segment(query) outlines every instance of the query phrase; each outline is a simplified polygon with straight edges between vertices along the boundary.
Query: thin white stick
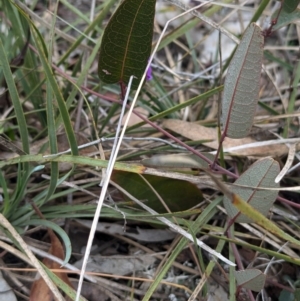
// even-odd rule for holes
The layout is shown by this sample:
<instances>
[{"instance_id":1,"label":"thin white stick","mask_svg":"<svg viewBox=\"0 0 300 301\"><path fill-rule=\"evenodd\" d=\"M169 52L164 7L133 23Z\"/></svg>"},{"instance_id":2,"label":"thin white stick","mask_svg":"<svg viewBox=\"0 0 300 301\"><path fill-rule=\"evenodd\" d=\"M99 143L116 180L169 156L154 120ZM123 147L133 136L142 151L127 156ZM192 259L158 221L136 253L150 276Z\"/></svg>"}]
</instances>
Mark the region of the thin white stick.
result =
<instances>
[{"instance_id":1,"label":"thin white stick","mask_svg":"<svg viewBox=\"0 0 300 301\"><path fill-rule=\"evenodd\" d=\"M275 183L279 183L284 176L285 176L292 165L295 157L296 149L296 144L290 144L286 145L289 147L288 157L284 166L280 172L275 179Z\"/></svg>"},{"instance_id":2,"label":"thin white stick","mask_svg":"<svg viewBox=\"0 0 300 301\"><path fill-rule=\"evenodd\" d=\"M269 270L271 267L271 266L274 262L276 258L274 257L272 257L272 258L268 263L265 269L264 274L267 275ZM289 244L289 242L285 242L281 247L280 245L280 248L275 252L280 253L281 253L284 248Z\"/></svg>"},{"instance_id":3,"label":"thin white stick","mask_svg":"<svg viewBox=\"0 0 300 301\"><path fill-rule=\"evenodd\" d=\"M91 18L89 18L91 22L94 20L95 12L96 0L92 0L91 2L90 17Z\"/></svg>"},{"instance_id":4,"label":"thin white stick","mask_svg":"<svg viewBox=\"0 0 300 301\"><path fill-rule=\"evenodd\" d=\"M234 186L238 187L247 188L258 190L276 191L298 191L300 190L300 186L288 187L280 187L276 188L268 187L252 187L247 185L233 184L228 185L227 183L228 186Z\"/></svg>"},{"instance_id":5,"label":"thin white stick","mask_svg":"<svg viewBox=\"0 0 300 301\"><path fill-rule=\"evenodd\" d=\"M90 253L98 222L100 214L103 204L107 190L111 174L112 174L113 167L116 160L117 154L121 144L122 138L126 129L127 125L125 121L125 124L119 140L114 152L111 157L109 165L107 169L106 174L99 199L90 231L86 249L83 261L77 290L76 295L76 301L79 301L83 282L85 272ZM131 75L129 82L126 95L125 96L124 102L127 102L133 78ZM126 118L127 124L130 114ZM131 111L133 109L131 106Z\"/></svg>"},{"instance_id":6,"label":"thin white stick","mask_svg":"<svg viewBox=\"0 0 300 301\"><path fill-rule=\"evenodd\" d=\"M262 141L246 144L228 148L226 148L222 151L225 153L229 153L234 151L246 149L250 148L254 148L258 147L274 145L281 144L289 143L293 143L297 144L300 143L300 138L289 138L285 139L277 140L272 140ZM212 154L216 154L216 151L213 151L209 153Z\"/></svg>"},{"instance_id":7,"label":"thin white stick","mask_svg":"<svg viewBox=\"0 0 300 301\"><path fill-rule=\"evenodd\" d=\"M300 162L298 163L288 170L287 174L288 174L297 169L300 167ZM297 157L298 159L298 156Z\"/></svg>"}]
</instances>

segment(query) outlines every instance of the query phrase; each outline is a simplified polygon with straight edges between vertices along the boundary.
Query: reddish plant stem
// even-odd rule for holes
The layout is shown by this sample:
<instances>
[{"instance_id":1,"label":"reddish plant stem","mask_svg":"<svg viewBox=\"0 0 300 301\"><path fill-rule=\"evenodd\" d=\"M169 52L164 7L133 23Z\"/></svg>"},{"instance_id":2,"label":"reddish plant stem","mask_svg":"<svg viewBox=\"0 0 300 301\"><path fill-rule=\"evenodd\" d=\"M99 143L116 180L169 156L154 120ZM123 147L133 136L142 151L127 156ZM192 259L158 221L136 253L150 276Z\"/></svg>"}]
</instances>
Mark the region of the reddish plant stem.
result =
<instances>
[{"instance_id":1,"label":"reddish plant stem","mask_svg":"<svg viewBox=\"0 0 300 301\"><path fill-rule=\"evenodd\" d=\"M266 281L267 283L272 285L276 287L278 287L282 289L290 292L293 293L295 292L295 289L292 288L284 285L276 281L274 281L270 279L267 278Z\"/></svg>"},{"instance_id":2,"label":"reddish plant stem","mask_svg":"<svg viewBox=\"0 0 300 301\"><path fill-rule=\"evenodd\" d=\"M121 94L121 100L124 101L126 93L126 86L123 81L119 81L121 82L118 84L120 84Z\"/></svg>"},{"instance_id":3,"label":"reddish plant stem","mask_svg":"<svg viewBox=\"0 0 300 301\"><path fill-rule=\"evenodd\" d=\"M300 209L300 204L295 203L286 199L282 197L278 196L277 199L277 200L289 205L296 208Z\"/></svg>"},{"instance_id":4,"label":"reddish plant stem","mask_svg":"<svg viewBox=\"0 0 300 301\"><path fill-rule=\"evenodd\" d=\"M283 4L282 1L276 17L275 18L271 20L271 24L270 24L269 28L265 29L267 30L262 31L262 35L266 38L270 36L272 34L273 28L277 23L278 19L283 7Z\"/></svg>"},{"instance_id":5,"label":"reddish plant stem","mask_svg":"<svg viewBox=\"0 0 300 301\"><path fill-rule=\"evenodd\" d=\"M217 163L218 158L223 142L226 136L226 132L225 130L221 136L219 143L219 148L218 146L217 152L215 156L215 158L212 165L211 164L211 169L214 170Z\"/></svg>"}]
</instances>

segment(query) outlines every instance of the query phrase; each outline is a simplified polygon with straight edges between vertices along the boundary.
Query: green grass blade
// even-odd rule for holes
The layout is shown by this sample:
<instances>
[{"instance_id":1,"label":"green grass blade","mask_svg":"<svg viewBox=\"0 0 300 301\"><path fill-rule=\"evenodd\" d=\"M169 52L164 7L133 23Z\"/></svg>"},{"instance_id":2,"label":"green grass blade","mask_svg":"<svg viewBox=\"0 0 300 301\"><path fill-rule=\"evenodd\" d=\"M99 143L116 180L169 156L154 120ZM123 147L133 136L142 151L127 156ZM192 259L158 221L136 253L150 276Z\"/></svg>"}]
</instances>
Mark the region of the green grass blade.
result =
<instances>
[{"instance_id":1,"label":"green grass blade","mask_svg":"<svg viewBox=\"0 0 300 301\"><path fill-rule=\"evenodd\" d=\"M292 83L292 91L290 95L290 98L288 102L288 106L287 113L290 114L294 112L295 110L295 105L299 91L300 73L300 63L299 60L296 69L295 67L295 72L294 79ZM291 118L287 118L287 120L284 130L282 137L286 138L288 137L289 128L291 120Z\"/></svg>"},{"instance_id":2,"label":"green grass blade","mask_svg":"<svg viewBox=\"0 0 300 301\"><path fill-rule=\"evenodd\" d=\"M47 79L46 84L46 106L47 118L48 132L49 142L50 154L54 154L58 152L57 139L55 121L55 113L53 101L54 99L53 91L49 79ZM44 204L50 198L55 191L59 175L58 162L51 162L51 176L47 194L44 200ZM49 65L51 65L53 51L52 51L54 35L54 30L56 18L56 13L54 18L53 17L51 32L51 37L49 42L48 57ZM56 7L56 11L57 13L57 5Z\"/></svg>"},{"instance_id":3,"label":"green grass blade","mask_svg":"<svg viewBox=\"0 0 300 301\"><path fill-rule=\"evenodd\" d=\"M11 205L10 196L9 198L8 188L3 174L1 170L0 173L0 186L2 189L4 197L3 200L3 205L1 207L1 211L4 216L8 216L7 215L9 211L9 208L11 208L10 203Z\"/></svg>"},{"instance_id":4,"label":"green grass blade","mask_svg":"<svg viewBox=\"0 0 300 301\"><path fill-rule=\"evenodd\" d=\"M65 246L65 251L66 253L64 263L65 265L70 259L72 250L71 246L71 242L66 232L60 227L55 223L47 220L37 219L31 219L31 220L27 222L27 225L37 226L41 226L41 225L51 229L57 233L59 235L63 242Z\"/></svg>"},{"instance_id":5,"label":"green grass blade","mask_svg":"<svg viewBox=\"0 0 300 301\"><path fill-rule=\"evenodd\" d=\"M55 274L50 270L42 263L41 264L51 280L68 296L72 299L70 300L75 300L76 296L76 293L73 288L70 287ZM86 301L88 300L81 296L79 299L79 301Z\"/></svg>"},{"instance_id":6,"label":"green grass blade","mask_svg":"<svg viewBox=\"0 0 300 301\"><path fill-rule=\"evenodd\" d=\"M270 0L264 0L258 5L260 6L256 9L255 13L252 18L250 23L255 22L261 17L265 9L269 4Z\"/></svg>"},{"instance_id":7,"label":"green grass blade","mask_svg":"<svg viewBox=\"0 0 300 301\"><path fill-rule=\"evenodd\" d=\"M0 61L3 71L8 88L13 105L17 120L19 130L22 142L23 150L25 153L29 154L30 150L29 143L29 133L28 135L26 120L24 114L19 96L17 90L12 73L10 68L5 49L4 48L2 39L0 39Z\"/></svg>"}]
</instances>

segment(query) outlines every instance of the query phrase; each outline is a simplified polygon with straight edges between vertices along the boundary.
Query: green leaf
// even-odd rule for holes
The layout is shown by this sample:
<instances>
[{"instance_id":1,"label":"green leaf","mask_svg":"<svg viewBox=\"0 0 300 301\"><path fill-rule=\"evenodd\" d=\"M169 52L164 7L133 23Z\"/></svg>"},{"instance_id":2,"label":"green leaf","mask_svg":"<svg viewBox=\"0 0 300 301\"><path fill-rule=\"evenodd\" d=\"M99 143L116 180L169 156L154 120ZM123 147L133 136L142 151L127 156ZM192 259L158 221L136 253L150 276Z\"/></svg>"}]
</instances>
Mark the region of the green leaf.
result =
<instances>
[{"instance_id":1,"label":"green leaf","mask_svg":"<svg viewBox=\"0 0 300 301\"><path fill-rule=\"evenodd\" d=\"M296 10L296 9L300 2L300 0L284 0L283 3L283 4L282 8L284 12L291 13Z\"/></svg>"},{"instance_id":2,"label":"green leaf","mask_svg":"<svg viewBox=\"0 0 300 301\"><path fill-rule=\"evenodd\" d=\"M281 28L291 23L298 21L300 18L300 9L297 9L290 13L289 13L285 11L281 11L279 16L277 22L273 28L273 30L276 30ZM276 18L276 17L278 14L278 10L273 13L272 18Z\"/></svg>"},{"instance_id":3,"label":"green leaf","mask_svg":"<svg viewBox=\"0 0 300 301\"><path fill-rule=\"evenodd\" d=\"M236 181L230 190L235 194L239 196L262 214L266 216L268 213L270 208L274 202L278 194L278 191L270 190L259 190L258 187L278 188L280 184L275 183L275 179L279 172L280 171L278 162L270 158L264 158L256 162L236 180ZM224 206L230 218L234 219L237 215L236 222L245 223L249 223L253 221L244 215L240 214L238 210L232 205L231 201L228 197L224 197ZM237 186L239 185L250 186L250 188L242 187Z\"/></svg>"},{"instance_id":4,"label":"green leaf","mask_svg":"<svg viewBox=\"0 0 300 301\"><path fill-rule=\"evenodd\" d=\"M260 292L263 288L265 283L266 275L261 272L260 270L256 269L245 269L247 270L235 271L235 276L238 286L242 286L244 288L249 289L256 292Z\"/></svg>"},{"instance_id":5,"label":"green leaf","mask_svg":"<svg viewBox=\"0 0 300 301\"><path fill-rule=\"evenodd\" d=\"M222 105L222 119L224 131L229 138L242 138L248 135L251 129L254 117L255 111L259 96L259 86L263 52L263 45L264 41L260 27L253 22L246 30L244 35L230 63L224 85L224 93Z\"/></svg>"},{"instance_id":6,"label":"green leaf","mask_svg":"<svg viewBox=\"0 0 300 301\"><path fill-rule=\"evenodd\" d=\"M202 201L203 197L201 192L194 184L184 181L149 175L142 175L149 182L153 189L137 174L118 171L113 171L112 180L121 186L132 195L138 199L146 202L145 204L154 210L160 213L164 213L167 212L165 208L153 190L154 189L160 196L168 207L173 212L177 212L190 209Z\"/></svg>"},{"instance_id":7,"label":"green leaf","mask_svg":"<svg viewBox=\"0 0 300 301\"><path fill-rule=\"evenodd\" d=\"M111 18L104 32L100 49L100 53L98 69L99 78L104 82L110 84L121 82L128 84L131 75L137 77L133 81L132 88L136 89L144 72L151 52L151 48L153 32L153 26L156 0L124 0Z\"/></svg>"},{"instance_id":8,"label":"green leaf","mask_svg":"<svg viewBox=\"0 0 300 301\"><path fill-rule=\"evenodd\" d=\"M284 290L282 290L279 296L278 300L281 301L296 301L295 297L294 299L294 294L291 292Z\"/></svg>"}]
</instances>

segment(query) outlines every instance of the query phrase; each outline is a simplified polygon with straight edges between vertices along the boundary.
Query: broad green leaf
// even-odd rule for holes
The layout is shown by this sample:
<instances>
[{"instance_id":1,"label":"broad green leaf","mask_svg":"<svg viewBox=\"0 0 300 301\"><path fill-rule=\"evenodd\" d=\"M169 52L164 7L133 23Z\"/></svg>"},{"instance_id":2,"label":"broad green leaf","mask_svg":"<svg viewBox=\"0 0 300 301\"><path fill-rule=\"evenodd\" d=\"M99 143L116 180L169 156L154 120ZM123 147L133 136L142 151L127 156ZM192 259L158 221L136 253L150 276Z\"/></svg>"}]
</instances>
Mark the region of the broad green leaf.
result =
<instances>
[{"instance_id":1,"label":"broad green leaf","mask_svg":"<svg viewBox=\"0 0 300 301\"><path fill-rule=\"evenodd\" d=\"M289 13L282 10L277 20L277 23L274 25L273 30L276 30L281 28L300 19L300 9L297 9L290 13ZM276 17L278 14L278 10L273 13L272 18L276 18Z\"/></svg>"},{"instance_id":2,"label":"broad green leaf","mask_svg":"<svg viewBox=\"0 0 300 301\"><path fill-rule=\"evenodd\" d=\"M294 297L294 294L291 292L284 290L283 289L280 293L279 297L278 298L279 301L296 301Z\"/></svg>"},{"instance_id":3,"label":"broad green leaf","mask_svg":"<svg viewBox=\"0 0 300 301\"><path fill-rule=\"evenodd\" d=\"M99 78L104 82L110 84L121 82L128 84L131 75L136 77L133 81L132 88L136 89L145 70L151 51L153 31L153 26L156 0L124 0L111 18L104 32L101 43L98 70Z\"/></svg>"},{"instance_id":4,"label":"broad green leaf","mask_svg":"<svg viewBox=\"0 0 300 301\"><path fill-rule=\"evenodd\" d=\"M235 207L242 213L246 216L250 218L253 222L259 225L271 233L281 238L286 241L293 243L298 246L300 246L300 241L294 238L281 229L274 223L271 221L257 210L255 209L236 194L232 194L232 202Z\"/></svg>"},{"instance_id":5,"label":"broad green leaf","mask_svg":"<svg viewBox=\"0 0 300 301\"><path fill-rule=\"evenodd\" d=\"M168 207L173 212L177 212L189 209L200 203L203 198L201 191L194 184L184 181L162 177L149 175L143 175L144 177L151 185L160 196ZM160 213L164 213L167 212L165 208L151 188L138 174L117 171L113 171L112 180L121 186L132 195L138 199L145 202L145 204L154 210Z\"/></svg>"},{"instance_id":6,"label":"broad green leaf","mask_svg":"<svg viewBox=\"0 0 300 301\"><path fill-rule=\"evenodd\" d=\"M259 190L258 187L273 188L278 188L280 184L275 183L275 179L279 172L280 171L278 162L270 158L265 158L255 162L253 165L238 178L230 190L235 194L239 195L239 196L262 214L266 216L268 213L270 208L273 204L278 194L278 191L272 190ZM224 206L230 218L238 217L234 221L241 223L249 223L253 221L244 215L240 214L238 210L232 204L230 199L225 196L224 199ZM249 186L254 188L248 188L236 186L238 185Z\"/></svg>"},{"instance_id":7,"label":"broad green leaf","mask_svg":"<svg viewBox=\"0 0 300 301\"><path fill-rule=\"evenodd\" d=\"M222 117L223 129L227 136L231 138L242 138L248 135L251 129L256 108L259 96L259 86L263 52L263 45L264 41L260 27L253 22L246 30L244 35L230 63L224 85L224 93L222 105Z\"/></svg>"},{"instance_id":8,"label":"broad green leaf","mask_svg":"<svg viewBox=\"0 0 300 301\"><path fill-rule=\"evenodd\" d=\"M238 286L242 286L244 288L249 289L256 292L260 292L263 288L265 283L266 275L261 272L260 270L256 269L245 269L247 270L235 271L235 276L237 283Z\"/></svg>"},{"instance_id":9,"label":"broad green leaf","mask_svg":"<svg viewBox=\"0 0 300 301\"><path fill-rule=\"evenodd\" d=\"M295 11L300 2L300 0L284 0L282 6L283 11L289 13L291 13Z\"/></svg>"},{"instance_id":10,"label":"broad green leaf","mask_svg":"<svg viewBox=\"0 0 300 301\"><path fill-rule=\"evenodd\" d=\"M209 168L208 163L201 158L193 154L171 154L167 155L156 155L151 157L151 158L144 159L140 162L146 166L154 167L171 168ZM205 156L212 161L213 161L214 157L213 155L209 154L202 154Z\"/></svg>"}]
</instances>

